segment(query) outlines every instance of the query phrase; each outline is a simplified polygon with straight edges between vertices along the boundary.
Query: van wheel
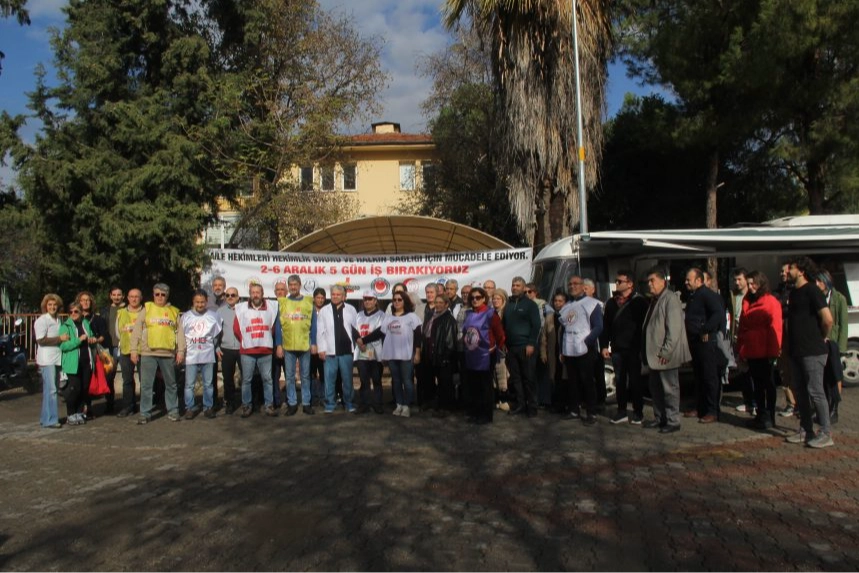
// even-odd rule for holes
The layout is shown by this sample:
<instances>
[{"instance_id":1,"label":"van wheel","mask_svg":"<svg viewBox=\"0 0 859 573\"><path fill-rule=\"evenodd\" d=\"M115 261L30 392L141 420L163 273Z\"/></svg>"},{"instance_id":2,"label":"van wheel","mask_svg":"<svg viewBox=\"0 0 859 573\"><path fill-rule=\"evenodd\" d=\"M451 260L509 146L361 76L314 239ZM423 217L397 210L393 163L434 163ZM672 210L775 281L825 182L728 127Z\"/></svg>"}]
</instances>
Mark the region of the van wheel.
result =
<instances>
[{"instance_id":1,"label":"van wheel","mask_svg":"<svg viewBox=\"0 0 859 573\"><path fill-rule=\"evenodd\" d=\"M842 355L841 359L843 371L843 384L852 386L859 385L859 340L849 340L848 345L848 349L846 353Z\"/></svg>"}]
</instances>

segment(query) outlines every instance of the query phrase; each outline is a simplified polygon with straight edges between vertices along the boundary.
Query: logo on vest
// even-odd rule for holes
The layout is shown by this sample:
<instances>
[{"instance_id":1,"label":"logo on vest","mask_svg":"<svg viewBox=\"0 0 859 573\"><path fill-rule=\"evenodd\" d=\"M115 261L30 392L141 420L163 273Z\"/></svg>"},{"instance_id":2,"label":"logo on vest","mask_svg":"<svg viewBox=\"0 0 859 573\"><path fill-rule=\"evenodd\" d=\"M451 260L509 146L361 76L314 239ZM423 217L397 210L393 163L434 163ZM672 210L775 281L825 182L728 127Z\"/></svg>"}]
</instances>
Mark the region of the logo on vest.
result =
<instances>
[{"instance_id":1,"label":"logo on vest","mask_svg":"<svg viewBox=\"0 0 859 573\"><path fill-rule=\"evenodd\" d=\"M465 347L469 350L475 350L479 347L480 339L480 334L478 329L474 327L468 327L465 332L463 336L463 340Z\"/></svg>"}]
</instances>

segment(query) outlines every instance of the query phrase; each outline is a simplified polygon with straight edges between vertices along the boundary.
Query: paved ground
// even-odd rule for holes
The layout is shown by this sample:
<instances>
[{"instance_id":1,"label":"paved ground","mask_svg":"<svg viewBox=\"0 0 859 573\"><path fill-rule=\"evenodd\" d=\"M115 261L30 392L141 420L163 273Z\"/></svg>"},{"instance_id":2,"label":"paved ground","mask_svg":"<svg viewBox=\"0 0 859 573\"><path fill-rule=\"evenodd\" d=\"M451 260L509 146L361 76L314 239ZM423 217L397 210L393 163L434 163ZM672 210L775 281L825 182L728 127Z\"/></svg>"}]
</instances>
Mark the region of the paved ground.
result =
<instances>
[{"instance_id":1,"label":"paved ground","mask_svg":"<svg viewBox=\"0 0 859 573\"><path fill-rule=\"evenodd\" d=\"M499 415L492 426L472 427L461 418L326 415L240 419L237 415L172 423L163 418L141 427L132 420L101 416L85 426L43 431L38 425L39 396L13 390L0 394L0 570L764 570L859 570L859 411L848 388L834 437L837 446L820 451L784 443L779 433L758 434L743 427L747 418L730 408L724 424L686 423L680 433L666 436L631 425L613 426L603 417L593 429L546 414L532 420ZM792 418L780 420L793 430L798 422Z\"/></svg>"}]
</instances>

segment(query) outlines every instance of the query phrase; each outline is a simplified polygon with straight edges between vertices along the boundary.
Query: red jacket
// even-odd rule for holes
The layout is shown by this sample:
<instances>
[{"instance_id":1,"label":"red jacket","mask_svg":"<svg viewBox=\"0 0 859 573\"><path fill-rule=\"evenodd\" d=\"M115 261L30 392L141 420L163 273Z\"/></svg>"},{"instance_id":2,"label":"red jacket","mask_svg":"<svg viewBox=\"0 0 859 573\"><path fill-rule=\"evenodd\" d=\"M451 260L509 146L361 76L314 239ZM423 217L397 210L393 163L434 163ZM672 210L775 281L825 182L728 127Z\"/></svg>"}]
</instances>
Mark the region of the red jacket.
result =
<instances>
[{"instance_id":1,"label":"red jacket","mask_svg":"<svg viewBox=\"0 0 859 573\"><path fill-rule=\"evenodd\" d=\"M740 316L737 339L739 357L743 359L775 358L779 356L782 342L782 311L780 302L770 294L764 294L752 302L747 293L742 302L742 312Z\"/></svg>"}]
</instances>

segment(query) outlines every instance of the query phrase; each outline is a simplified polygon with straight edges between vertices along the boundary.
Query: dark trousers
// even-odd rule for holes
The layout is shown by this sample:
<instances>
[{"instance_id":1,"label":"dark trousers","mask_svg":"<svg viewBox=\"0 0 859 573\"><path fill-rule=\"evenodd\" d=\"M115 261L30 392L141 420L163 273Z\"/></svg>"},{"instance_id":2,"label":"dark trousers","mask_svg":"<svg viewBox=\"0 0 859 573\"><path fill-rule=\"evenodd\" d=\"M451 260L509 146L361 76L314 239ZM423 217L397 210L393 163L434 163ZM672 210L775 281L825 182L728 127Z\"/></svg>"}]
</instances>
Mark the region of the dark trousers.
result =
<instances>
[{"instance_id":1,"label":"dark trousers","mask_svg":"<svg viewBox=\"0 0 859 573\"><path fill-rule=\"evenodd\" d=\"M382 375L383 367L382 363L374 360L359 360L355 361L360 381L359 397L361 406L374 406L381 407L382 403Z\"/></svg>"},{"instance_id":2,"label":"dark trousers","mask_svg":"<svg viewBox=\"0 0 859 573\"><path fill-rule=\"evenodd\" d=\"M83 412L84 405L88 403L89 397L88 393L91 375L91 366L82 360L79 363L79 369L77 374L68 374L68 383L64 393L67 409L67 414L70 415ZM87 411L91 415L91 408Z\"/></svg>"},{"instance_id":3,"label":"dark trousers","mask_svg":"<svg viewBox=\"0 0 859 573\"><path fill-rule=\"evenodd\" d=\"M324 399L324 361L319 358L318 354L311 354L310 379L311 377L311 403L315 405L321 405Z\"/></svg>"},{"instance_id":4,"label":"dark trousers","mask_svg":"<svg viewBox=\"0 0 859 573\"><path fill-rule=\"evenodd\" d=\"M749 372L743 372L736 376L735 381L740 387L742 392L743 402L746 406L748 413L751 413L753 408L756 406L756 400L757 392L755 388L755 384L753 378Z\"/></svg>"},{"instance_id":5,"label":"dark trousers","mask_svg":"<svg viewBox=\"0 0 859 573\"><path fill-rule=\"evenodd\" d=\"M284 358L278 358L273 351L272 358L272 375L273 397L273 405L276 407L280 405L282 401L280 386L281 373L285 371Z\"/></svg>"},{"instance_id":6,"label":"dark trousers","mask_svg":"<svg viewBox=\"0 0 859 573\"><path fill-rule=\"evenodd\" d=\"M221 368L222 368L224 391L224 397L225 403L236 407L240 401L240 397L237 396L237 391L235 378L237 367L240 368L240 351L237 349L222 349Z\"/></svg>"},{"instance_id":7,"label":"dark trousers","mask_svg":"<svg viewBox=\"0 0 859 573\"><path fill-rule=\"evenodd\" d=\"M698 416L703 417L707 415L719 416L720 381L717 376L716 354L717 350L715 338L711 335L711 340L703 342L696 338L690 341L690 349L693 360L693 366L696 382Z\"/></svg>"},{"instance_id":8,"label":"dark trousers","mask_svg":"<svg viewBox=\"0 0 859 573\"><path fill-rule=\"evenodd\" d=\"M594 373L594 360L592 351L576 357L565 356L564 359L570 384L571 411L579 411L580 404L584 403L587 414L592 417L596 412L597 396L593 373Z\"/></svg>"},{"instance_id":9,"label":"dark trousers","mask_svg":"<svg viewBox=\"0 0 859 573\"><path fill-rule=\"evenodd\" d=\"M834 340L828 340L828 353L827 362L824 371L824 389L829 407L830 413L837 412L837 407L841 400L841 396L838 390L837 382L843 381L843 368L841 362L840 350L837 344Z\"/></svg>"},{"instance_id":10,"label":"dark trousers","mask_svg":"<svg viewBox=\"0 0 859 573\"><path fill-rule=\"evenodd\" d=\"M768 417L770 422L775 424L776 399L776 387L773 375L773 359L761 358L760 359L748 359L749 371L749 375L751 379L754 390L754 397L757 409L757 413L756 418L763 419L764 415Z\"/></svg>"},{"instance_id":11,"label":"dark trousers","mask_svg":"<svg viewBox=\"0 0 859 573\"><path fill-rule=\"evenodd\" d=\"M113 410L115 399L115 389L114 385L117 371L116 365L109 373L106 373L106 379L109 392L105 395L106 407L106 412L109 412ZM118 364L119 352L119 347L112 347L108 349L111 355Z\"/></svg>"},{"instance_id":12,"label":"dark trousers","mask_svg":"<svg viewBox=\"0 0 859 573\"><path fill-rule=\"evenodd\" d=\"M453 362L446 362L439 365L433 365L431 368L431 380L437 384L435 391L438 399L437 409L450 411L454 409L455 405L455 391L453 377L455 366Z\"/></svg>"},{"instance_id":13,"label":"dark trousers","mask_svg":"<svg viewBox=\"0 0 859 573\"><path fill-rule=\"evenodd\" d=\"M489 370L484 371L466 370L465 375L465 384L469 407L467 411L468 415L478 420L492 421L495 406L494 397L494 392L492 380L492 372Z\"/></svg>"},{"instance_id":14,"label":"dark trousers","mask_svg":"<svg viewBox=\"0 0 859 573\"><path fill-rule=\"evenodd\" d=\"M596 403L601 406L605 404L607 397L607 390L605 374L605 364L600 352L596 344L589 350L592 357L593 376L596 395Z\"/></svg>"},{"instance_id":15,"label":"dark trousers","mask_svg":"<svg viewBox=\"0 0 859 573\"><path fill-rule=\"evenodd\" d=\"M123 400L125 407L136 408L136 391L134 375L135 369L138 369L138 377L139 375L139 368L131 362L130 354L122 354L119 358L119 365L121 369L122 377L122 390Z\"/></svg>"},{"instance_id":16,"label":"dark trousers","mask_svg":"<svg viewBox=\"0 0 859 573\"><path fill-rule=\"evenodd\" d=\"M625 411L629 402L631 401L634 413L643 416L644 401L643 396L643 381L641 373L641 360L639 354L639 349L617 349L612 352L611 357L614 368L615 383L618 411Z\"/></svg>"},{"instance_id":17,"label":"dark trousers","mask_svg":"<svg viewBox=\"0 0 859 573\"><path fill-rule=\"evenodd\" d=\"M436 393L435 383L434 379L432 366L428 363L422 360L419 364L415 365L415 376L417 385L416 400L419 407L428 407L435 397ZM427 361L431 357L425 356Z\"/></svg>"},{"instance_id":18,"label":"dark trousers","mask_svg":"<svg viewBox=\"0 0 859 573\"><path fill-rule=\"evenodd\" d=\"M536 363L537 351L533 352L531 356L526 357L526 347L510 347L506 357L506 362L509 374L508 385L514 389L518 408L523 408L529 411L537 411L538 405L536 391Z\"/></svg>"},{"instance_id":19,"label":"dark trousers","mask_svg":"<svg viewBox=\"0 0 859 573\"><path fill-rule=\"evenodd\" d=\"M213 365L212 370L211 381L213 396L213 408L217 408L218 400L218 361L216 355L216 359ZM179 401L182 402L182 400Z\"/></svg>"}]
</instances>

